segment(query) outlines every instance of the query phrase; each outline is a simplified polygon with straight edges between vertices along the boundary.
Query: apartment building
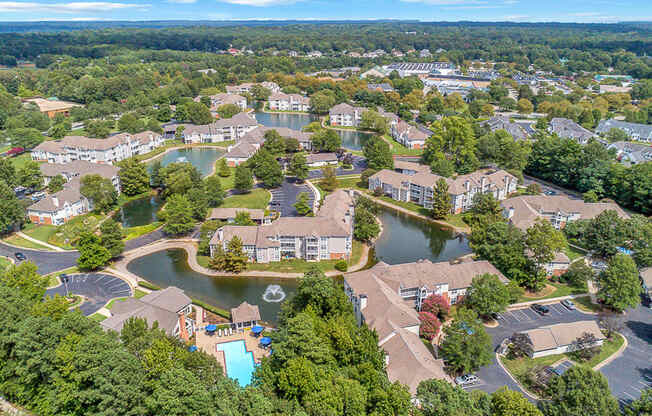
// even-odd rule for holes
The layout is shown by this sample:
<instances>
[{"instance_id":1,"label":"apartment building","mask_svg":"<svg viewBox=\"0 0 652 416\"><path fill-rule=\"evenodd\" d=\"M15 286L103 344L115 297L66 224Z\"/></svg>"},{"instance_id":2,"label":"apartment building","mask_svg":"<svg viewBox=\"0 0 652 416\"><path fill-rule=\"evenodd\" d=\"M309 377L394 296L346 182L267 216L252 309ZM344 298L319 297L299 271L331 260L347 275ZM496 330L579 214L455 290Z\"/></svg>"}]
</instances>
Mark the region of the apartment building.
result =
<instances>
[{"instance_id":1,"label":"apartment building","mask_svg":"<svg viewBox=\"0 0 652 416\"><path fill-rule=\"evenodd\" d=\"M618 141L608 145L606 149L615 149L616 153L616 159L620 162L629 165L644 163L652 161L652 145L648 144L623 141Z\"/></svg>"},{"instance_id":2,"label":"apartment building","mask_svg":"<svg viewBox=\"0 0 652 416\"><path fill-rule=\"evenodd\" d=\"M355 107L345 103L341 103L331 108L329 112L329 118L331 126L357 127L361 121L363 112L367 111L367 108L363 107Z\"/></svg>"},{"instance_id":3,"label":"apartment building","mask_svg":"<svg viewBox=\"0 0 652 416\"><path fill-rule=\"evenodd\" d=\"M550 123L548 131L562 138L572 139L583 145L587 143L591 138L595 137L595 134L589 130L576 123L572 120L564 118L553 118Z\"/></svg>"},{"instance_id":4,"label":"apartment building","mask_svg":"<svg viewBox=\"0 0 652 416\"><path fill-rule=\"evenodd\" d=\"M112 165L104 164L97 164L81 160L75 160L68 163L61 164L45 163L40 164L39 166L44 179L44 185L47 186L53 177L60 175L68 182L78 177L80 178L86 175L93 174L97 174L111 181L117 192L120 193L120 187L119 168Z\"/></svg>"},{"instance_id":5,"label":"apartment building","mask_svg":"<svg viewBox=\"0 0 652 416\"><path fill-rule=\"evenodd\" d=\"M158 328L164 330L167 335L177 337L187 341L193 334L195 330L195 322L190 316L192 312L192 300L179 288L171 286L162 290L154 291L138 299L131 297L121 302L116 302L110 311L111 316L100 323L103 329L121 332L126 322L134 318L145 319L151 328L157 322Z\"/></svg>"},{"instance_id":6,"label":"apartment building","mask_svg":"<svg viewBox=\"0 0 652 416\"><path fill-rule=\"evenodd\" d=\"M211 105L210 106L211 111L216 111L220 106L229 104L236 105L243 111L247 109L247 102L246 98L238 94L221 93L219 94L207 96L210 100ZM200 102L202 97L203 96L198 96L194 98L194 102Z\"/></svg>"},{"instance_id":7,"label":"apartment building","mask_svg":"<svg viewBox=\"0 0 652 416\"><path fill-rule=\"evenodd\" d=\"M612 129L619 129L626 133L630 140L634 140L648 142L652 142L652 125L648 125L621 121L613 119L607 120L600 120L595 132L601 135L605 135Z\"/></svg>"},{"instance_id":8,"label":"apartment building","mask_svg":"<svg viewBox=\"0 0 652 416\"><path fill-rule=\"evenodd\" d=\"M87 161L93 163L99 163L112 164L133 156L145 154L163 145L165 140L160 134L150 131L146 131L136 134L122 133L111 136L105 139L97 139L80 136L67 136L60 140L46 141L35 147L31 153L32 159L38 161L46 161L50 163L66 163L76 160Z\"/></svg>"},{"instance_id":9,"label":"apartment building","mask_svg":"<svg viewBox=\"0 0 652 416\"><path fill-rule=\"evenodd\" d=\"M255 129L258 125L256 119L248 113L241 112L228 119L219 119L210 124L202 125L187 124L173 125L166 126L166 133L175 131L178 126L183 126L182 138L185 144L196 143L211 143L234 140L239 140L247 133Z\"/></svg>"},{"instance_id":10,"label":"apartment building","mask_svg":"<svg viewBox=\"0 0 652 416\"><path fill-rule=\"evenodd\" d=\"M444 178L419 168L417 163L411 173L404 173L388 170L381 170L369 178L369 189L373 191L379 188L387 195L395 200L414 203L428 209L432 209L434 193L434 188L438 179L444 179L448 185L451 198L451 212L458 214L472 208L474 196L479 193L491 193L498 200L504 200L510 193L515 192L518 181L516 177L503 170L484 169L465 175L461 175L454 178ZM406 164L410 162L402 162Z\"/></svg>"},{"instance_id":11,"label":"apartment building","mask_svg":"<svg viewBox=\"0 0 652 416\"><path fill-rule=\"evenodd\" d=\"M226 89L227 93L232 94L250 93L251 89L254 85L259 85L269 90L273 93L277 93L281 90L278 84L274 82L265 81L260 83L243 83L239 85L231 86L227 86Z\"/></svg>"},{"instance_id":12,"label":"apartment building","mask_svg":"<svg viewBox=\"0 0 652 416\"><path fill-rule=\"evenodd\" d=\"M549 221L557 229L563 229L567 223L581 219L593 219L606 210L614 210L622 218L629 218L628 214L623 211L616 203L587 203L578 199L571 199L564 195L547 196L541 195L528 195L511 198L501 202L504 217L517 228L525 230L541 218Z\"/></svg>"},{"instance_id":13,"label":"apartment building","mask_svg":"<svg viewBox=\"0 0 652 416\"><path fill-rule=\"evenodd\" d=\"M270 130L274 130L278 132L281 137L288 138L293 138L297 140L301 149L306 150L310 150L312 146L311 138L314 133L298 131L284 127L276 127L258 126L252 130L248 131L237 144L228 147L227 153L224 156L228 165L234 167L248 160L265 142L265 133Z\"/></svg>"},{"instance_id":14,"label":"apartment building","mask_svg":"<svg viewBox=\"0 0 652 416\"><path fill-rule=\"evenodd\" d=\"M525 140L529 138L534 131L529 124L513 122L510 121L508 117L502 116L494 116L482 124L493 132L500 130L504 130L512 136L516 140Z\"/></svg>"},{"instance_id":15,"label":"apartment building","mask_svg":"<svg viewBox=\"0 0 652 416\"><path fill-rule=\"evenodd\" d=\"M415 126L413 126L401 119L397 124L392 125L390 131L392 138L406 147L412 149L423 149L429 136L427 133Z\"/></svg>"},{"instance_id":16,"label":"apartment building","mask_svg":"<svg viewBox=\"0 0 652 416\"><path fill-rule=\"evenodd\" d=\"M62 225L75 217L89 212L92 208L91 202L80 193L80 177L75 177L64 185L64 189L58 192L49 195L45 198L38 201L27 208L27 215L31 222L35 224Z\"/></svg>"},{"instance_id":17,"label":"apartment building","mask_svg":"<svg viewBox=\"0 0 652 416\"><path fill-rule=\"evenodd\" d=\"M310 100L309 98L299 94L286 94L281 92L277 92L270 95L268 99L268 109L275 111L284 111L307 112L310 110Z\"/></svg>"},{"instance_id":18,"label":"apartment building","mask_svg":"<svg viewBox=\"0 0 652 416\"><path fill-rule=\"evenodd\" d=\"M344 190L337 190L326 197L322 206L315 217L284 217L277 220L268 225L250 226L236 226L228 225L218 229L209 242L211 256L215 254L218 246L226 250L229 242L236 236L242 240L243 246L251 262L265 263L297 258L312 261L339 259L349 259L352 250L354 203L352 196Z\"/></svg>"},{"instance_id":19,"label":"apartment building","mask_svg":"<svg viewBox=\"0 0 652 416\"><path fill-rule=\"evenodd\" d=\"M407 386L414 396L420 381L433 378L451 381L444 371L444 364L442 360L437 360L423 344L418 336L420 323L418 313L424 300L432 294L440 295L454 305L463 299L474 277L485 273L496 274L505 284L509 281L492 265L486 261L472 261L455 264L451 264L447 262L433 263L427 259L412 263L392 265L380 262L370 269L345 275L344 282L344 290L353 305L356 318L359 325L366 324L377 332L379 340L379 345L386 352L387 370L390 381L398 381Z\"/></svg>"}]
</instances>

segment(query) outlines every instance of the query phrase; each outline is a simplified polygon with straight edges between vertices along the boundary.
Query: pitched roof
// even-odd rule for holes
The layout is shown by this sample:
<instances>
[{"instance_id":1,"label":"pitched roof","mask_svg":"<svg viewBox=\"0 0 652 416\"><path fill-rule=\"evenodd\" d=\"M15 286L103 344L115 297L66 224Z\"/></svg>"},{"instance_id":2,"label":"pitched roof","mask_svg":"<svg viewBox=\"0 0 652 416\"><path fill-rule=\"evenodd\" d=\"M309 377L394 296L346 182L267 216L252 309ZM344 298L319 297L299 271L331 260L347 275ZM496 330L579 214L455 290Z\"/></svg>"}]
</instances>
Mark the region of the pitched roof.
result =
<instances>
[{"instance_id":1,"label":"pitched roof","mask_svg":"<svg viewBox=\"0 0 652 416\"><path fill-rule=\"evenodd\" d=\"M563 118L553 118L550 123L550 130L554 133L563 138L570 138L582 143L586 142L595 135L595 134L580 125L569 119Z\"/></svg>"},{"instance_id":2,"label":"pitched roof","mask_svg":"<svg viewBox=\"0 0 652 416\"><path fill-rule=\"evenodd\" d=\"M420 163L412 162L401 160L394 160L394 168L402 170L409 170L419 172L424 172L429 173L431 170L430 166L421 164Z\"/></svg>"},{"instance_id":3,"label":"pitched roof","mask_svg":"<svg viewBox=\"0 0 652 416\"><path fill-rule=\"evenodd\" d=\"M563 323L540 327L535 329L522 332L529 337L534 352L543 351L571 345L574 341L585 333L593 334L597 340L604 340L605 338L596 322L592 320L590 321L579 321L571 323Z\"/></svg>"},{"instance_id":4,"label":"pitched roof","mask_svg":"<svg viewBox=\"0 0 652 416\"><path fill-rule=\"evenodd\" d=\"M231 308L231 321L234 323L257 321L261 320L259 309L257 305L251 305L245 301L235 308Z\"/></svg>"},{"instance_id":5,"label":"pitched roof","mask_svg":"<svg viewBox=\"0 0 652 416\"><path fill-rule=\"evenodd\" d=\"M58 154L64 152L64 148L63 143L59 140L48 140L50 141L45 141L33 148L33 152L39 151L53 153Z\"/></svg>"},{"instance_id":6,"label":"pitched roof","mask_svg":"<svg viewBox=\"0 0 652 416\"><path fill-rule=\"evenodd\" d=\"M230 150L223 156L228 159L231 158L248 158L252 156L258 150L255 146L250 143L246 141L242 141L230 148Z\"/></svg>"},{"instance_id":7,"label":"pitched roof","mask_svg":"<svg viewBox=\"0 0 652 416\"><path fill-rule=\"evenodd\" d=\"M76 103L58 100L54 100L39 98L33 98L25 100L25 101L36 105L39 109L39 111L44 112L53 111L66 110L75 107L81 107L82 105Z\"/></svg>"},{"instance_id":8,"label":"pitched roof","mask_svg":"<svg viewBox=\"0 0 652 416\"><path fill-rule=\"evenodd\" d=\"M28 210L51 213L57 212L63 209L66 203L73 204L85 198L80 194L80 187L79 178L75 178L64 184L64 189L36 202L28 207Z\"/></svg>"},{"instance_id":9,"label":"pitched roof","mask_svg":"<svg viewBox=\"0 0 652 416\"><path fill-rule=\"evenodd\" d=\"M226 219L235 218L238 212L244 212L248 213L251 219L260 221L264 218L265 214L264 210L260 209L236 208L213 208L209 213L207 219Z\"/></svg>"},{"instance_id":10,"label":"pitched roof","mask_svg":"<svg viewBox=\"0 0 652 416\"><path fill-rule=\"evenodd\" d=\"M391 382L399 381L402 384L407 386L411 394L415 396L417 388L421 381L431 379L441 379L450 381L450 379L444 370L444 362L440 359L435 359L431 352L425 346L417 334L402 328L396 328L393 336L384 343L380 345L387 354L388 361L386 367L388 377Z\"/></svg>"},{"instance_id":11,"label":"pitched roof","mask_svg":"<svg viewBox=\"0 0 652 416\"><path fill-rule=\"evenodd\" d=\"M621 129L631 135L636 135L642 138L648 139L652 139L652 125L648 125L621 121L613 119L607 120L601 120L596 128L596 132L602 134L606 134L613 128Z\"/></svg>"},{"instance_id":12,"label":"pitched roof","mask_svg":"<svg viewBox=\"0 0 652 416\"><path fill-rule=\"evenodd\" d=\"M559 212L567 214L578 214L581 219L591 219L596 217L601 213L607 210L615 210L620 218L629 218L629 215L622 210L616 203L587 203L578 199L571 199L564 195L547 196L541 195L527 195L525 196L520 196L501 201L501 205L504 210L509 210L513 208L513 213L509 221L518 228L522 229L526 229L533 225L538 218L542 217L544 213L550 214Z\"/></svg>"},{"instance_id":13,"label":"pitched roof","mask_svg":"<svg viewBox=\"0 0 652 416\"><path fill-rule=\"evenodd\" d=\"M253 126L257 126L256 120L246 112L241 112L228 119L220 119L211 124L217 128L229 127L246 126L244 127Z\"/></svg>"},{"instance_id":14,"label":"pitched roof","mask_svg":"<svg viewBox=\"0 0 652 416\"><path fill-rule=\"evenodd\" d=\"M106 319L100 323L103 328L120 332L128 320L132 318L138 318L145 319L151 327L156 321L159 328L163 329L168 335L173 335L174 331L179 320L177 313L152 305L146 303L141 300L133 298L129 298L121 302L115 302L112 311L112 316Z\"/></svg>"},{"instance_id":15,"label":"pitched roof","mask_svg":"<svg viewBox=\"0 0 652 416\"><path fill-rule=\"evenodd\" d=\"M53 177L58 175L75 176L82 176L88 174L97 174L105 178L111 179L119 174L119 168L108 164L99 164L81 160L75 160L62 164L42 163L39 167L44 177Z\"/></svg>"},{"instance_id":16,"label":"pitched roof","mask_svg":"<svg viewBox=\"0 0 652 416\"><path fill-rule=\"evenodd\" d=\"M330 162L334 161L337 162L338 160L337 155L334 153L311 153L306 156L306 160L308 164L310 164L320 162Z\"/></svg>"},{"instance_id":17,"label":"pitched roof","mask_svg":"<svg viewBox=\"0 0 652 416\"><path fill-rule=\"evenodd\" d=\"M176 313L192 303L192 300L185 293L182 289L174 286L171 286L164 289L151 292L139 299L141 300L139 301Z\"/></svg>"}]
</instances>

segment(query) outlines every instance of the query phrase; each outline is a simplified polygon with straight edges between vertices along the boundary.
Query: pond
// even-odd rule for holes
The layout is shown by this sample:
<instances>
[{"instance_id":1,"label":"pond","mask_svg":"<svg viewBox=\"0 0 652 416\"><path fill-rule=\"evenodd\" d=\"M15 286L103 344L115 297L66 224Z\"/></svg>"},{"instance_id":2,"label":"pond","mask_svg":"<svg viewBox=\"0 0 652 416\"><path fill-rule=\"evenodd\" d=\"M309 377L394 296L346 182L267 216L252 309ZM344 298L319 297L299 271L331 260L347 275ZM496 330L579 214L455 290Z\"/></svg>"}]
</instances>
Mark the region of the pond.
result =
<instances>
[{"instance_id":1,"label":"pond","mask_svg":"<svg viewBox=\"0 0 652 416\"><path fill-rule=\"evenodd\" d=\"M273 324L277 323L277 315L280 310L281 302L295 291L298 283L295 279L288 279L243 277L214 277L195 272L187 264L187 252L182 249L170 249L150 254L136 259L128 264L128 270L161 287L176 286L184 290L188 296L228 310L245 301L259 306L262 320Z\"/></svg>"},{"instance_id":2,"label":"pond","mask_svg":"<svg viewBox=\"0 0 652 416\"><path fill-rule=\"evenodd\" d=\"M360 132L352 130L336 130L342 139L342 147L353 150L361 150L364 145L374 134L368 133Z\"/></svg>"},{"instance_id":3,"label":"pond","mask_svg":"<svg viewBox=\"0 0 652 416\"><path fill-rule=\"evenodd\" d=\"M377 258L388 264L396 264L412 262L422 259L427 259L433 262L447 261L471 253L468 241L463 234L456 236L454 232L439 226L387 208L381 207L378 216L384 228L375 245L375 253Z\"/></svg>"},{"instance_id":4,"label":"pond","mask_svg":"<svg viewBox=\"0 0 652 416\"><path fill-rule=\"evenodd\" d=\"M295 130L301 130L306 125L313 121L317 121L318 117L312 114L286 113L278 113L256 112L255 117L258 123L268 127L286 127Z\"/></svg>"},{"instance_id":5,"label":"pond","mask_svg":"<svg viewBox=\"0 0 652 416\"><path fill-rule=\"evenodd\" d=\"M114 216L114 220L121 222L122 226L126 228L146 225L156 221L156 214L160 207L162 202L158 195L154 196L150 196L133 200L126 203L120 209Z\"/></svg>"},{"instance_id":6,"label":"pond","mask_svg":"<svg viewBox=\"0 0 652 416\"><path fill-rule=\"evenodd\" d=\"M156 159L161 161L162 166L177 162L189 162L195 166L204 177L210 175L213 170L216 160L225 153L223 149L211 147L193 147L195 148L177 149L165 154L161 159Z\"/></svg>"}]
</instances>

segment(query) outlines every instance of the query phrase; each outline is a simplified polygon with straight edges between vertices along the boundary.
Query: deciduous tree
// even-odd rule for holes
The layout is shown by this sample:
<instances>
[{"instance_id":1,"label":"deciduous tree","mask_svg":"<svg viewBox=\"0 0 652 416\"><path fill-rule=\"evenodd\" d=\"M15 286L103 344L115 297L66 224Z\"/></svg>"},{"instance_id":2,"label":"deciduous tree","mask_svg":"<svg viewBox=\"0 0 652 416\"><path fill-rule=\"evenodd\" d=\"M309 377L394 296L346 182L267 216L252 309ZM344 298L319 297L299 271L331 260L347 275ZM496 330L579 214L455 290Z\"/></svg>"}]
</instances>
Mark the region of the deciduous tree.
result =
<instances>
[{"instance_id":1,"label":"deciduous tree","mask_svg":"<svg viewBox=\"0 0 652 416\"><path fill-rule=\"evenodd\" d=\"M610 261L607 269L600 273L597 280L599 290L597 295L599 300L609 307L615 310L620 311L624 310L629 307L636 307L640 302L641 286L636 265L630 256L623 254L616 254Z\"/></svg>"}]
</instances>

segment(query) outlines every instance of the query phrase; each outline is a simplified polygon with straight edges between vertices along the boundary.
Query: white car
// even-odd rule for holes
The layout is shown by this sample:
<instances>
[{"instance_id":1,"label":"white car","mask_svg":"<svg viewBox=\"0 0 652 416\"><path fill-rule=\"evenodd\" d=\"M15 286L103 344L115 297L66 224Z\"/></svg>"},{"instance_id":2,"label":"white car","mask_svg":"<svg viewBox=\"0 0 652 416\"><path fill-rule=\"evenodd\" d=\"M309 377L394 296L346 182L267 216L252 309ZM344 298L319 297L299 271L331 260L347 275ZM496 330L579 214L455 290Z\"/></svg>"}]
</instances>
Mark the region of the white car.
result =
<instances>
[{"instance_id":1,"label":"white car","mask_svg":"<svg viewBox=\"0 0 652 416\"><path fill-rule=\"evenodd\" d=\"M461 386L470 386L478 383L480 379L476 376L472 374L467 374L455 378L456 385L457 384Z\"/></svg>"}]
</instances>

